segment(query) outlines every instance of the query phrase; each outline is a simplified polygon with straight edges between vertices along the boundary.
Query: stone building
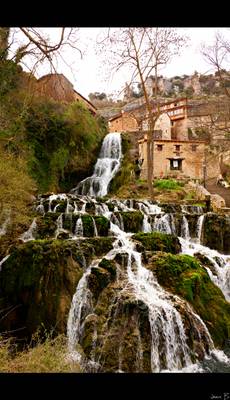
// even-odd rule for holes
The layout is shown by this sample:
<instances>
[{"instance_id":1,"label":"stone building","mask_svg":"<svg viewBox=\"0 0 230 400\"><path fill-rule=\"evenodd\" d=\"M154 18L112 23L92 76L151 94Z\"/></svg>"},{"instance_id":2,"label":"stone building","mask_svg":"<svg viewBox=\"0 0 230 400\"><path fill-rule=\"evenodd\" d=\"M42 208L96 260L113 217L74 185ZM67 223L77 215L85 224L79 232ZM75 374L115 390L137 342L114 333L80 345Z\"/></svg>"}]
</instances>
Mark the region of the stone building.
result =
<instances>
[{"instance_id":1,"label":"stone building","mask_svg":"<svg viewBox=\"0 0 230 400\"><path fill-rule=\"evenodd\" d=\"M184 178L189 178L197 180L202 180L204 176L204 161L205 141L175 140L166 140L163 139L159 140L154 140L153 149L153 173L155 178L172 177L181 179ZM147 178L147 136L139 140L139 158L143 161L142 165L141 176L144 180Z\"/></svg>"},{"instance_id":2,"label":"stone building","mask_svg":"<svg viewBox=\"0 0 230 400\"><path fill-rule=\"evenodd\" d=\"M123 110L118 114L109 119L109 131L112 132L123 132L121 131L131 132L139 130L138 121L138 120L134 113L128 112Z\"/></svg>"},{"instance_id":3,"label":"stone building","mask_svg":"<svg viewBox=\"0 0 230 400\"><path fill-rule=\"evenodd\" d=\"M79 93L75 90L71 82L62 74L48 74L37 80L36 85L36 92L41 96L49 97L57 101L69 103L77 101L82 102L89 110L94 116L97 111L96 107L92 103Z\"/></svg>"},{"instance_id":4,"label":"stone building","mask_svg":"<svg viewBox=\"0 0 230 400\"><path fill-rule=\"evenodd\" d=\"M153 116L156 117L153 136L153 157L154 163L153 167L154 177L162 177L171 176L181 178L189 178L201 180L204 178L204 169L206 163L205 152L208 136L202 129L199 131L199 127L203 126L205 122L209 118L208 113L211 111L202 104L195 106L189 103L187 98L178 98L167 102L163 102L157 105L153 103ZM136 104L117 115L109 120L109 131L132 132L138 137L139 158L142 162L141 178L147 178L147 132L149 129L148 119L145 106ZM212 160L212 166L205 171L206 175L214 176L219 173L218 161Z\"/></svg>"}]
</instances>

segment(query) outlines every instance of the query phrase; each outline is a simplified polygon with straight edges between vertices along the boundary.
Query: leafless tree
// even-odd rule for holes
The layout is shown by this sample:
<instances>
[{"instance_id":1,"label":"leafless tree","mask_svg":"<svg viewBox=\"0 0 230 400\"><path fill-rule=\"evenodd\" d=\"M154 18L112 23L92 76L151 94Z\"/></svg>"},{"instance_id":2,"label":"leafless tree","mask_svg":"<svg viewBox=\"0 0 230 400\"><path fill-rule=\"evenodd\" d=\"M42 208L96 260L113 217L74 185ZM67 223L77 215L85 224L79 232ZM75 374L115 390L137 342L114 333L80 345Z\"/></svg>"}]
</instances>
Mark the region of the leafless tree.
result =
<instances>
[{"instance_id":1,"label":"leafless tree","mask_svg":"<svg viewBox=\"0 0 230 400\"><path fill-rule=\"evenodd\" d=\"M109 67L113 73L117 73L121 69L128 68L130 76L130 85L138 80L140 82L144 97L148 122L147 143L147 178L150 197L153 198L153 134L155 123L160 113L160 109L158 106L158 111L153 111L153 105L146 86L147 79L154 70L155 76L155 105L157 102L157 82L158 68L163 65L167 64L171 60L172 56L177 54L182 46L185 45L187 38L179 36L174 28L151 28L147 27L133 28L108 29L106 36L102 39L98 39L97 44L109 63Z\"/></svg>"},{"instance_id":2,"label":"leafless tree","mask_svg":"<svg viewBox=\"0 0 230 400\"><path fill-rule=\"evenodd\" d=\"M220 32L217 32L215 36L214 44L209 46L202 44L201 48L201 52L205 59L214 69L219 80L220 84L223 88L226 96L230 98L230 89L226 85L226 79L230 78L230 73L226 71L224 67L229 64L230 60L230 41L225 38Z\"/></svg>"},{"instance_id":3,"label":"leafless tree","mask_svg":"<svg viewBox=\"0 0 230 400\"><path fill-rule=\"evenodd\" d=\"M57 37L53 42L47 33L49 31L41 28L4 28L0 28L0 49L6 58L7 57L18 63L24 64L33 73L34 73L38 64L42 64L44 61L48 61L51 69L55 71L55 61L58 57L63 59L62 52L65 47L69 46L78 52L82 58L82 52L79 47L78 28L58 28ZM20 31L22 39L20 42L16 37ZM30 60L30 66L25 60L28 55Z\"/></svg>"}]
</instances>

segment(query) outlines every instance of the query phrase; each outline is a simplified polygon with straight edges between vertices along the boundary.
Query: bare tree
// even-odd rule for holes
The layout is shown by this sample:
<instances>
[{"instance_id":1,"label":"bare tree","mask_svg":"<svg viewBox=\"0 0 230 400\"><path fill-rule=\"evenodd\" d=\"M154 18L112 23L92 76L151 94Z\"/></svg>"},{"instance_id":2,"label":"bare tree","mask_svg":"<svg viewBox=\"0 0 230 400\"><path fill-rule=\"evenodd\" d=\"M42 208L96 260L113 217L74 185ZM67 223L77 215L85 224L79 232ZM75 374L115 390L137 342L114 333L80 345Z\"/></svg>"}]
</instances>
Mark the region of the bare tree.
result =
<instances>
[{"instance_id":1,"label":"bare tree","mask_svg":"<svg viewBox=\"0 0 230 400\"><path fill-rule=\"evenodd\" d=\"M54 41L47 35L48 30L45 31L41 28L26 28L22 27L20 28L0 28L0 50L4 51L4 55L18 63L24 64L33 74L37 66L47 60L52 70L55 70L55 62L58 57L64 60L62 54L63 49L68 46L76 50L82 58L82 52L78 46L79 39L78 38L78 28L58 28L57 32L57 36ZM22 41L20 41L14 37L19 33L21 34ZM30 62L30 66L25 60L26 56L29 56Z\"/></svg>"},{"instance_id":2,"label":"bare tree","mask_svg":"<svg viewBox=\"0 0 230 400\"><path fill-rule=\"evenodd\" d=\"M229 135L230 128L230 72L226 70L230 62L230 40L225 38L220 32L217 32L213 44L208 46L204 44L201 47L201 52L204 58L215 72L216 82L224 92L224 95L220 97L218 96L213 100L209 100L207 106L209 109L207 122L202 125L211 132L211 142L215 147L215 155L222 159L224 153L230 150L230 133Z\"/></svg>"},{"instance_id":3,"label":"bare tree","mask_svg":"<svg viewBox=\"0 0 230 400\"><path fill-rule=\"evenodd\" d=\"M167 64L170 60L172 56L178 54L179 50L186 43L186 38L178 35L175 28L154 28L142 27L140 28L129 28L109 29L105 38L98 40L97 44L105 55L110 64L110 67L114 73L118 72L121 68L128 68L130 75L130 84L139 81L142 89L145 103L148 122L147 141L147 178L150 197L153 198L153 135L155 123L160 113L160 108L154 109L146 85L146 80L154 70L155 76L155 105L157 102L157 82L158 68L163 65ZM108 50L110 54L108 57Z\"/></svg>"},{"instance_id":4,"label":"bare tree","mask_svg":"<svg viewBox=\"0 0 230 400\"><path fill-rule=\"evenodd\" d=\"M226 71L224 67L229 64L230 60L230 41L223 37L223 35L218 31L215 36L214 44L209 46L202 44L201 48L201 52L205 59L214 69L221 85L225 92L225 95L230 98L230 89L226 85L226 79L230 78L230 73Z\"/></svg>"}]
</instances>

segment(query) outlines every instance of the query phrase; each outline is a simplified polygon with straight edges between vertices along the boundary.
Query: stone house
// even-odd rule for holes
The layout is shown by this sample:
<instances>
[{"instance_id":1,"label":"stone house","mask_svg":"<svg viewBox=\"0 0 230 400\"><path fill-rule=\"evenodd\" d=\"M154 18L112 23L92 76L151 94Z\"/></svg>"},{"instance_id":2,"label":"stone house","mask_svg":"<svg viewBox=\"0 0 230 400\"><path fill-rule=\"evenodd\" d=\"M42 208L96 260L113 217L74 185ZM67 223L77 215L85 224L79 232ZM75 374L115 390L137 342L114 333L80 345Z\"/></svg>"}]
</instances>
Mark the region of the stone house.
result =
<instances>
[{"instance_id":1,"label":"stone house","mask_svg":"<svg viewBox=\"0 0 230 400\"><path fill-rule=\"evenodd\" d=\"M112 132L120 132L124 131L129 132L137 131L139 129L138 122L137 118L134 113L122 110L121 113L118 114L114 116L109 119L109 131Z\"/></svg>"},{"instance_id":2,"label":"stone house","mask_svg":"<svg viewBox=\"0 0 230 400\"><path fill-rule=\"evenodd\" d=\"M74 89L73 84L62 74L47 74L38 79L36 83L36 91L38 95L43 96L50 97L56 101L69 103L73 102L78 101L84 104L90 112L94 115L96 115L97 111L96 107L88 100Z\"/></svg>"},{"instance_id":3,"label":"stone house","mask_svg":"<svg viewBox=\"0 0 230 400\"><path fill-rule=\"evenodd\" d=\"M155 122L153 137L153 157L154 163L153 167L154 177L162 177L171 176L181 178L191 178L196 180L202 180L204 176L204 169L207 161L205 157L205 150L207 142L207 135L200 135L196 129L202 125L208 117L209 110L201 107L194 107L194 104L189 103L187 98L178 98L167 102L163 102L159 105L153 104L153 115L159 114ZM138 144L139 154L139 158L142 162L141 178L147 178L147 132L149 128L145 105L137 105L127 109L109 120L109 131L132 132L136 135ZM206 169L205 173L214 176L219 173L218 164L218 160L215 164L212 159L212 168Z\"/></svg>"},{"instance_id":4,"label":"stone house","mask_svg":"<svg viewBox=\"0 0 230 400\"><path fill-rule=\"evenodd\" d=\"M189 178L197 180L202 180L204 176L205 148L205 141L200 141L160 139L161 140L154 140L153 147L153 172L155 178L172 177L181 179L184 178ZM147 136L139 140L139 157L142 161L141 178L147 179Z\"/></svg>"}]
</instances>

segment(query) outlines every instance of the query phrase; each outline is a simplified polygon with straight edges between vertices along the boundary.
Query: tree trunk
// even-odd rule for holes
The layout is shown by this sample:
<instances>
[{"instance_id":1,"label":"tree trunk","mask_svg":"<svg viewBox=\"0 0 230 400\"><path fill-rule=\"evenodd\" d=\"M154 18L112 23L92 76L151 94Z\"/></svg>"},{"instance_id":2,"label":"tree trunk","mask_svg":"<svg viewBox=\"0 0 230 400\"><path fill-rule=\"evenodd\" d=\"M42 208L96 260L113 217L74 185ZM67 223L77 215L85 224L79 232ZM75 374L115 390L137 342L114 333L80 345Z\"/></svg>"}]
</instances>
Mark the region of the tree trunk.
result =
<instances>
[{"instance_id":1,"label":"tree trunk","mask_svg":"<svg viewBox=\"0 0 230 400\"><path fill-rule=\"evenodd\" d=\"M153 182L153 152L152 139L151 130L149 130L147 136L147 178L149 194L152 200L154 196L154 194L152 180Z\"/></svg>"},{"instance_id":2,"label":"tree trunk","mask_svg":"<svg viewBox=\"0 0 230 400\"><path fill-rule=\"evenodd\" d=\"M10 30L10 28L6 27L0 27L0 60L6 59L7 55L8 45L8 41Z\"/></svg>"}]
</instances>

